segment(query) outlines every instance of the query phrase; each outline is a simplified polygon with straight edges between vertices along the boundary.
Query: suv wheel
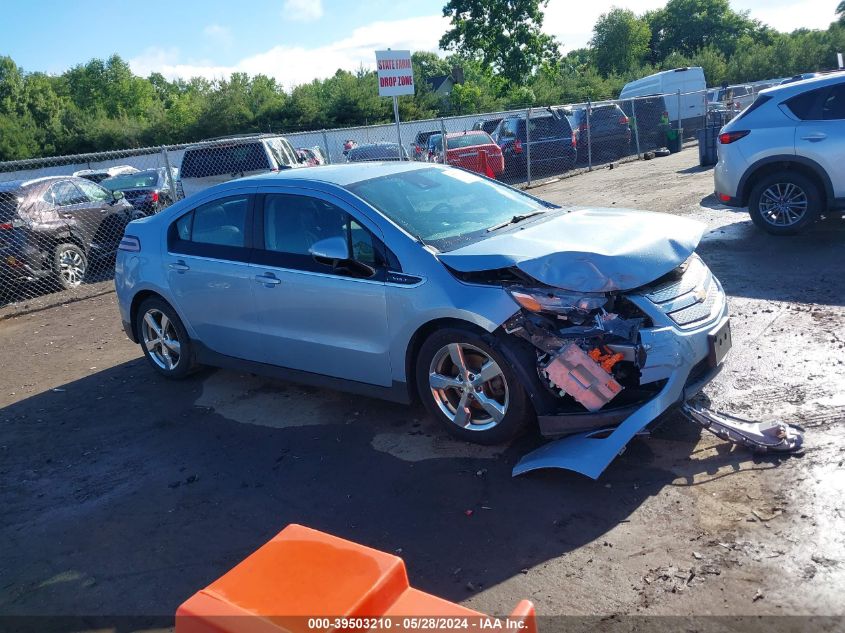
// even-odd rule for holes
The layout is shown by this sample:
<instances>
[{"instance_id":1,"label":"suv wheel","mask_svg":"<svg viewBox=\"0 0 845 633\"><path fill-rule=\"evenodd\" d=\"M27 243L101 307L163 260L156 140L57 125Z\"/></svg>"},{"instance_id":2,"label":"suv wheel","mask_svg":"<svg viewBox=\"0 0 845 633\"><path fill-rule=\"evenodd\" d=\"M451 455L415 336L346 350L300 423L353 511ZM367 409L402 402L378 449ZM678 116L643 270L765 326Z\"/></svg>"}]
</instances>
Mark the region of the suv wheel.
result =
<instances>
[{"instance_id":1,"label":"suv wheel","mask_svg":"<svg viewBox=\"0 0 845 633\"><path fill-rule=\"evenodd\" d=\"M444 328L431 335L421 347L416 362L416 379L418 394L430 414L443 424L449 433L462 440L487 445L503 443L513 438L524 429L533 417L533 410L525 390L504 356L472 330L460 328Z\"/></svg>"},{"instance_id":2,"label":"suv wheel","mask_svg":"<svg viewBox=\"0 0 845 633\"><path fill-rule=\"evenodd\" d=\"M54 256L54 269L57 281L62 288L67 290L76 288L81 285L88 269L88 261L85 253L78 245L71 243L62 243L55 247Z\"/></svg>"},{"instance_id":3,"label":"suv wheel","mask_svg":"<svg viewBox=\"0 0 845 633\"><path fill-rule=\"evenodd\" d=\"M749 211L752 221L759 227L774 235L786 235L798 233L815 220L821 212L822 203L821 194L817 186L809 179L799 173L783 170L765 177L755 184L749 197Z\"/></svg>"},{"instance_id":4,"label":"suv wheel","mask_svg":"<svg viewBox=\"0 0 845 633\"><path fill-rule=\"evenodd\" d=\"M193 365L190 340L180 319L171 306L162 299L151 297L142 303L137 312L135 327L144 354L156 372L170 378L183 378L189 373Z\"/></svg>"}]
</instances>

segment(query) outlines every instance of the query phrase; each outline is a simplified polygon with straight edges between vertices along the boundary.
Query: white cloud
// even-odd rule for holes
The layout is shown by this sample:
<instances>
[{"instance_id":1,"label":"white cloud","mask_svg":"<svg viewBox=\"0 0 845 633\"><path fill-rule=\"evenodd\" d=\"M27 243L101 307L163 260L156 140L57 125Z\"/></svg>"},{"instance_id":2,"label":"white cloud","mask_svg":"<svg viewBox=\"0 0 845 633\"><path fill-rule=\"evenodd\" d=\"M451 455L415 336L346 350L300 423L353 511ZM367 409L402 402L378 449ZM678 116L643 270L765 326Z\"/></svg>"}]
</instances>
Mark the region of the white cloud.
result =
<instances>
[{"instance_id":1,"label":"white cloud","mask_svg":"<svg viewBox=\"0 0 845 633\"><path fill-rule=\"evenodd\" d=\"M322 5L322 0L285 0L282 12L282 16L287 19L294 21L308 22L317 20L322 17L324 13Z\"/></svg>"},{"instance_id":2,"label":"white cloud","mask_svg":"<svg viewBox=\"0 0 845 633\"><path fill-rule=\"evenodd\" d=\"M337 69L355 71L360 67L375 68L374 50L388 48L438 52L438 40L448 27L448 20L438 14L407 19L376 22L353 30L347 37L332 43L312 48L278 45L264 52L247 57L231 65L220 65L206 60L184 59L177 48L149 48L129 62L134 72L143 76L155 71L171 78L200 76L211 79L228 77L232 72L260 73L273 77L286 88L333 75ZM551 0L546 10L544 30L561 40L563 52L585 46L591 37L593 24L600 15L621 4L639 14L665 5L665 0L595 0L591 2L571 2L567 0ZM751 16L780 30L790 31L796 28L825 28L834 18L830 0L749 0L731 0L734 10L751 10ZM322 3L287 0L286 5L306 6L312 15L322 14ZM208 37L232 37L226 28L211 24L204 31Z\"/></svg>"},{"instance_id":3,"label":"white cloud","mask_svg":"<svg viewBox=\"0 0 845 633\"><path fill-rule=\"evenodd\" d=\"M228 77L232 72L245 72L251 75L260 73L273 77L286 88L309 82L313 79L329 77L339 69L354 71L360 67L375 68L375 51L387 48L437 52L439 38L448 25L445 18L436 15L401 20L376 22L356 29L346 38L321 47L309 48L278 45L265 52L245 58L235 64L226 66L194 61L182 61L179 49L148 48L139 56L128 61L134 73L145 76L152 72L159 72L170 78L199 76L211 79Z\"/></svg>"},{"instance_id":4,"label":"white cloud","mask_svg":"<svg viewBox=\"0 0 845 633\"><path fill-rule=\"evenodd\" d=\"M232 35L230 29L227 27L222 26L218 24L210 24L203 29L203 34L216 44L225 46L227 47L231 45L232 41Z\"/></svg>"}]
</instances>

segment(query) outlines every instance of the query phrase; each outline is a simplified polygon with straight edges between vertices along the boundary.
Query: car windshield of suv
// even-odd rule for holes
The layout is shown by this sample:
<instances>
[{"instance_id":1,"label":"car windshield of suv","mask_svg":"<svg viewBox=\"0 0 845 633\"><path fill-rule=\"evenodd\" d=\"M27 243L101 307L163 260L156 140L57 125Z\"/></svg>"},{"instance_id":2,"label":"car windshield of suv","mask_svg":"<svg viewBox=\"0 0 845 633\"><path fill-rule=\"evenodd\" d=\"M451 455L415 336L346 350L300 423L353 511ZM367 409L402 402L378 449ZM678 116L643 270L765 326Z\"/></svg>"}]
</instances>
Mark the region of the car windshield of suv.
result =
<instances>
[{"instance_id":1,"label":"car windshield of suv","mask_svg":"<svg viewBox=\"0 0 845 633\"><path fill-rule=\"evenodd\" d=\"M151 188L156 186L158 179L158 173L155 169L136 173L120 175L105 179L100 184L110 190L113 191L136 188Z\"/></svg>"},{"instance_id":2,"label":"car windshield of suv","mask_svg":"<svg viewBox=\"0 0 845 633\"><path fill-rule=\"evenodd\" d=\"M410 234L443 252L483 239L490 234L488 228L520 216L555 208L520 192L462 170L429 168L392 174L347 185L348 189L371 205Z\"/></svg>"},{"instance_id":3,"label":"car windshield of suv","mask_svg":"<svg viewBox=\"0 0 845 633\"><path fill-rule=\"evenodd\" d=\"M453 137L447 135L447 147L450 149L462 148L480 145L491 144L492 140L487 134L481 133L471 134L473 133L469 133Z\"/></svg>"}]
</instances>

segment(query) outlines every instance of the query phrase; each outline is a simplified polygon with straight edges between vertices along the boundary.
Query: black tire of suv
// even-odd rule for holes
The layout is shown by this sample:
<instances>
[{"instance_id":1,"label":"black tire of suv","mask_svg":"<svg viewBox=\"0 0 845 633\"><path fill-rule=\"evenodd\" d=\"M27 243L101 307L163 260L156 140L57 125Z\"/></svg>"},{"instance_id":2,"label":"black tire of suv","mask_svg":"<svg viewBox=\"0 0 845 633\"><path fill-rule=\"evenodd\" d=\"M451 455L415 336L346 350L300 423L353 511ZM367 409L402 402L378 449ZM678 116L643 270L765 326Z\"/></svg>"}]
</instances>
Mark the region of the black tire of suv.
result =
<instances>
[{"instance_id":1,"label":"black tire of suv","mask_svg":"<svg viewBox=\"0 0 845 633\"><path fill-rule=\"evenodd\" d=\"M438 330L429 336L421 346L416 359L415 370L417 393L428 412L445 428L448 433L461 440L484 445L495 445L507 442L523 432L537 418L527 393L516 373L505 356L496 347L507 342L493 342L490 335L483 336L470 327L454 326ZM441 411L436 401L429 383L429 369L436 353L444 347L452 343L460 343L472 345L494 360L501 370L508 389L508 405L504 416L498 424L488 430L471 430L457 426Z\"/></svg>"},{"instance_id":2,"label":"black tire of suv","mask_svg":"<svg viewBox=\"0 0 845 633\"><path fill-rule=\"evenodd\" d=\"M193 358L193 351L190 338L176 311L163 299L156 297L150 297L142 302L137 310L134 324L135 332L144 355L152 368L161 375L173 379L183 379L196 368ZM177 335L180 347L179 359L174 369L167 369L160 366L152 357L150 351L145 344L142 329L144 317L151 310L155 310L166 315L172 324Z\"/></svg>"},{"instance_id":3,"label":"black tire of suv","mask_svg":"<svg viewBox=\"0 0 845 633\"><path fill-rule=\"evenodd\" d=\"M53 251L53 268L55 281L61 289L67 290L71 290L76 288L84 282L89 266L88 258L83 249L76 244L68 242L58 244ZM81 274L78 275L78 281L75 281L73 277L62 273L62 261L69 257L76 261L76 266L81 268Z\"/></svg>"},{"instance_id":4,"label":"black tire of suv","mask_svg":"<svg viewBox=\"0 0 845 633\"><path fill-rule=\"evenodd\" d=\"M803 230L817 219L821 212L823 206L821 193L815 183L808 178L801 174L790 170L782 170L764 177L754 184L749 197L749 213L755 225L773 235L794 235ZM766 219L760 209L760 203L763 193L770 187L778 183L785 184L791 184L801 189L807 198L807 208L803 216L794 224L783 226L773 224Z\"/></svg>"}]
</instances>

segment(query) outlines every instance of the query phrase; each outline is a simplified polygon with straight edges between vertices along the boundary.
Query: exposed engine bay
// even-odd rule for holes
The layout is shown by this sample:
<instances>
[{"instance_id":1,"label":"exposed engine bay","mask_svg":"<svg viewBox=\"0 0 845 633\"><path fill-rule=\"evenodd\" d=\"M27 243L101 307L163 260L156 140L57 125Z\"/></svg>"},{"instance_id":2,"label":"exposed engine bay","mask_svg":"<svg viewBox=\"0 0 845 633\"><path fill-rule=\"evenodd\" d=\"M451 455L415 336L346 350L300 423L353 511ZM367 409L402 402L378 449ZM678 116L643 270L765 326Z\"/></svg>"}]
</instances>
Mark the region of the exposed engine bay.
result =
<instances>
[{"instance_id":1,"label":"exposed engine bay","mask_svg":"<svg viewBox=\"0 0 845 633\"><path fill-rule=\"evenodd\" d=\"M640 369L645 363L647 355L639 340L639 330L648 319L644 316L630 316L611 311L621 308L629 315L636 312L623 296L586 296L549 289L533 289L514 287L508 292L524 308L504 324L504 331L529 341L537 350L537 364L542 383L555 395L562 398L569 396L588 411L595 412L602 408L626 387L639 387Z\"/></svg>"}]
</instances>

